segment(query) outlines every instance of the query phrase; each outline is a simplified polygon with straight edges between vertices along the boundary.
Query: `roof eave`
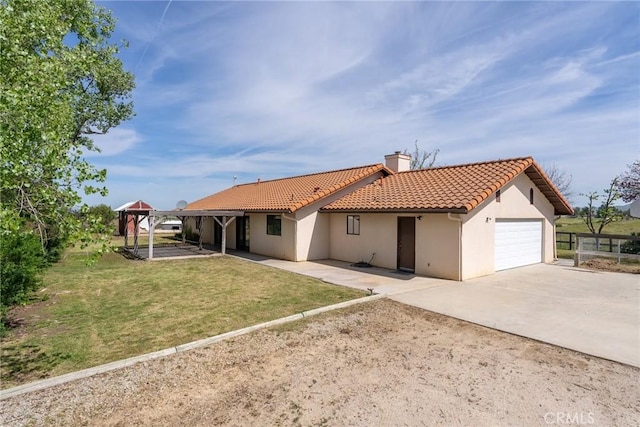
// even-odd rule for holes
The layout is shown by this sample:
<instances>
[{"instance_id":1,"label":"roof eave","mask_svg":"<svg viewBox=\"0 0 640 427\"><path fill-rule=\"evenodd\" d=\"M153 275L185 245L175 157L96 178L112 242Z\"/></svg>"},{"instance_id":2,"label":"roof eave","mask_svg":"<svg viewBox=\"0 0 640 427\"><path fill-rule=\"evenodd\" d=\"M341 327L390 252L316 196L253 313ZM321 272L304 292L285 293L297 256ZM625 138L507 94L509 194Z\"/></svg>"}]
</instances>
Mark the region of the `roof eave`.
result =
<instances>
[{"instance_id":1,"label":"roof eave","mask_svg":"<svg viewBox=\"0 0 640 427\"><path fill-rule=\"evenodd\" d=\"M554 215L570 215L574 214L574 210L570 203L566 200L562 194L540 166L533 160L532 164L524 171L531 180L540 190L551 203L554 207Z\"/></svg>"},{"instance_id":2,"label":"roof eave","mask_svg":"<svg viewBox=\"0 0 640 427\"><path fill-rule=\"evenodd\" d=\"M338 208L321 208L319 211L329 213L396 213L400 214L405 213L419 214L438 213L451 213L464 214L468 213L468 209L461 207L456 208L348 208L344 209Z\"/></svg>"}]
</instances>

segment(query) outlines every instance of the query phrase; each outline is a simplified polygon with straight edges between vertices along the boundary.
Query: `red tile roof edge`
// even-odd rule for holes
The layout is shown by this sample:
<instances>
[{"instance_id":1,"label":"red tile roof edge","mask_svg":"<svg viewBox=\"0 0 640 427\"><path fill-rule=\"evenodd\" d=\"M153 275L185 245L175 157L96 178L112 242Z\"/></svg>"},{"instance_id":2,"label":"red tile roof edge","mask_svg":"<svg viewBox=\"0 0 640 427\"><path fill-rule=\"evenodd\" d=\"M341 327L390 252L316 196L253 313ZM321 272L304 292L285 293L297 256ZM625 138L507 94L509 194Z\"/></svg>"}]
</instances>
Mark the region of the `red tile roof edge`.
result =
<instances>
[{"instance_id":1,"label":"red tile roof edge","mask_svg":"<svg viewBox=\"0 0 640 427\"><path fill-rule=\"evenodd\" d=\"M520 175L532 169L540 177L553 193L557 196L560 206L558 206L551 200L549 200L554 206L556 213L573 213L573 209L568 202L539 165L531 156L502 159L455 165L441 166L433 168L429 168L429 170L438 169L461 168L486 164L509 162L515 162L513 169L509 171L502 177L485 189L479 191L478 195L470 201L459 207L453 207L445 209L438 209L435 211L442 211L457 212L464 211L469 212L478 206L498 190L506 185ZM396 174L405 174L418 172L420 171L403 171ZM347 211L344 209L322 209L329 211ZM371 209L371 211L387 211L384 209Z\"/></svg>"},{"instance_id":2,"label":"red tile roof edge","mask_svg":"<svg viewBox=\"0 0 640 427\"><path fill-rule=\"evenodd\" d=\"M287 208L287 212L292 213L297 210L325 197L353 183L361 180L374 173L381 172L387 176L395 173L380 163L375 164L365 165L325 171L267 180L259 180L235 185L222 191L230 190L231 188L255 185L259 182L261 184L292 179L308 177L352 170L355 169L366 169L359 174L320 192L302 201L299 201ZM208 195L190 203L184 210L193 210L188 207L212 196ZM252 209L251 212L269 212L274 211L271 209Z\"/></svg>"},{"instance_id":3,"label":"red tile roof edge","mask_svg":"<svg viewBox=\"0 0 640 427\"><path fill-rule=\"evenodd\" d=\"M477 166L487 164L509 162L516 162L525 161L526 166L516 168L516 171L509 172L506 176L498 180L498 182L493 184L488 188L481 191L479 195L474 198L468 203L466 203L463 207L468 213L487 199L499 189L503 187L516 177L518 176L535 162L532 156L526 156L522 157L500 159L452 165L447 165L429 168L429 170L460 168L472 166ZM418 172L414 170L410 170L409 171L397 172L399 174ZM555 191L559 194L559 193L554 186Z\"/></svg>"},{"instance_id":4,"label":"red tile roof edge","mask_svg":"<svg viewBox=\"0 0 640 427\"><path fill-rule=\"evenodd\" d=\"M323 175L329 173L333 173L351 170L356 169L366 168L381 167L385 169L392 174L392 172L380 163L375 164L365 165L343 168L339 169L316 172L306 174L289 176L287 177L277 178L266 180L259 180L260 184L264 183L287 180L295 178L299 178L308 177L316 175ZM257 181L251 181L253 182L248 182L234 185L233 187L239 187L244 186L253 185L257 184Z\"/></svg>"},{"instance_id":5,"label":"red tile roof edge","mask_svg":"<svg viewBox=\"0 0 640 427\"><path fill-rule=\"evenodd\" d=\"M532 163L525 171L531 168L535 170L550 188L556 195L568 214L576 213L570 203L566 200L564 196L558 189L551 179L548 176L544 170L536 161L532 159ZM556 211L560 211L558 208Z\"/></svg>"},{"instance_id":6,"label":"red tile roof edge","mask_svg":"<svg viewBox=\"0 0 640 427\"><path fill-rule=\"evenodd\" d=\"M499 179L497 183L492 184L486 189L480 191L480 194L473 199L468 204L464 205L468 212L478 206L487 199L499 189L503 187L522 173L535 162L531 156L523 157L481 162L461 165L456 165L451 167L459 167L474 166L483 164L509 162L519 162L523 161L525 162L524 166L519 165L513 170L508 172L506 176Z\"/></svg>"},{"instance_id":7,"label":"red tile roof edge","mask_svg":"<svg viewBox=\"0 0 640 427\"><path fill-rule=\"evenodd\" d=\"M309 205L314 202L334 193L339 190L346 187L351 184L361 180L375 173L382 171L389 175L394 173L381 163L378 164L361 166L357 168L367 168L359 174L320 192L320 194L315 194L312 196L289 207L288 209L290 213ZM356 168L348 168L337 170L324 172L322 173L337 172ZM315 175L318 174L307 174L309 175L304 175L293 177L292 178Z\"/></svg>"},{"instance_id":8,"label":"red tile roof edge","mask_svg":"<svg viewBox=\"0 0 640 427\"><path fill-rule=\"evenodd\" d=\"M472 166L495 163L512 162L525 160L529 160L533 161L533 156L524 156L522 157L509 158L501 159L496 159L484 161L458 164L448 165L439 166L416 170L409 170L400 172L396 172L396 174L412 173L421 171L422 170L430 170L445 169L465 167Z\"/></svg>"}]
</instances>

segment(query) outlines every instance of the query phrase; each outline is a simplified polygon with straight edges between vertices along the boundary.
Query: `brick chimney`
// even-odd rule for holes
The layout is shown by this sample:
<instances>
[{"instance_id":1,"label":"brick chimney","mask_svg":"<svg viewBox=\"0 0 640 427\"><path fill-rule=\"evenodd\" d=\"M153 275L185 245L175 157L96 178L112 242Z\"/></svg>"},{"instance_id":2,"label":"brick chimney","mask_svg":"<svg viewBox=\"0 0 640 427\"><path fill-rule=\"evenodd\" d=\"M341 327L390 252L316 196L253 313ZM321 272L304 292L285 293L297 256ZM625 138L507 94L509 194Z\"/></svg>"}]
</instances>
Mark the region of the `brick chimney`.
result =
<instances>
[{"instance_id":1,"label":"brick chimney","mask_svg":"<svg viewBox=\"0 0 640 427\"><path fill-rule=\"evenodd\" d=\"M385 155L385 166L390 169L394 172L401 172L410 170L411 162L411 156L407 154L404 154L399 151L395 151L394 154Z\"/></svg>"}]
</instances>

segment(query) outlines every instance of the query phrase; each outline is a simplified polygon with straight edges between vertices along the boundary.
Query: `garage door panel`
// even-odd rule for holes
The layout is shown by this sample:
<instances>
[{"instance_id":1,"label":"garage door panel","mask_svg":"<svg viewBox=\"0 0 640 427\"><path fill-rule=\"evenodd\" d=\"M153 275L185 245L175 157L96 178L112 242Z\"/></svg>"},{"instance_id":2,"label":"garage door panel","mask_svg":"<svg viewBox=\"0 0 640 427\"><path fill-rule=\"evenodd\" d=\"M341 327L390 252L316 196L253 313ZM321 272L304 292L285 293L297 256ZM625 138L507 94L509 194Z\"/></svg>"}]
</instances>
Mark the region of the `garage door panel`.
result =
<instances>
[{"instance_id":1,"label":"garage door panel","mask_svg":"<svg viewBox=\"0 0 640 427\"><path fill-rule=\"evenodd\" d=\"M531 264L540 263L542 259L542 220L496 220L495 229L495 270L497 271Z\"/></svg>"}]
</instances>

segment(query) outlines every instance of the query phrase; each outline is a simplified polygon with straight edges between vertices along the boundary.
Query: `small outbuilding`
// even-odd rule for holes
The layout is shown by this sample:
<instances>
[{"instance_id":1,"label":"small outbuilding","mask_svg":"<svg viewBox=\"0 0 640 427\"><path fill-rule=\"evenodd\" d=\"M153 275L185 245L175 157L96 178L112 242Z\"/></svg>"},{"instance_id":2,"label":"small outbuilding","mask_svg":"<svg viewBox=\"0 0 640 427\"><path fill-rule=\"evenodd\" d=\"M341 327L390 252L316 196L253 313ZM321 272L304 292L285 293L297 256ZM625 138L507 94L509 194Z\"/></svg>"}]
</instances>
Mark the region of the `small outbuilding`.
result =
<instances>
[{"instance_id":1,"label":"small outbuilding","mask_svg":"<svg viewBox=\"0 0 640 427\"><path fill-rule=\"evenodd\" d=\"M155 210L152 206L141 200L128 202L117 208L115 210L118 214L118 232L120 236L128 235L132 236L143 229L147 232L149 228L147 214L151 210ZM139 214L135 212L139 210Z\"/></svg>"}]
</instances>

